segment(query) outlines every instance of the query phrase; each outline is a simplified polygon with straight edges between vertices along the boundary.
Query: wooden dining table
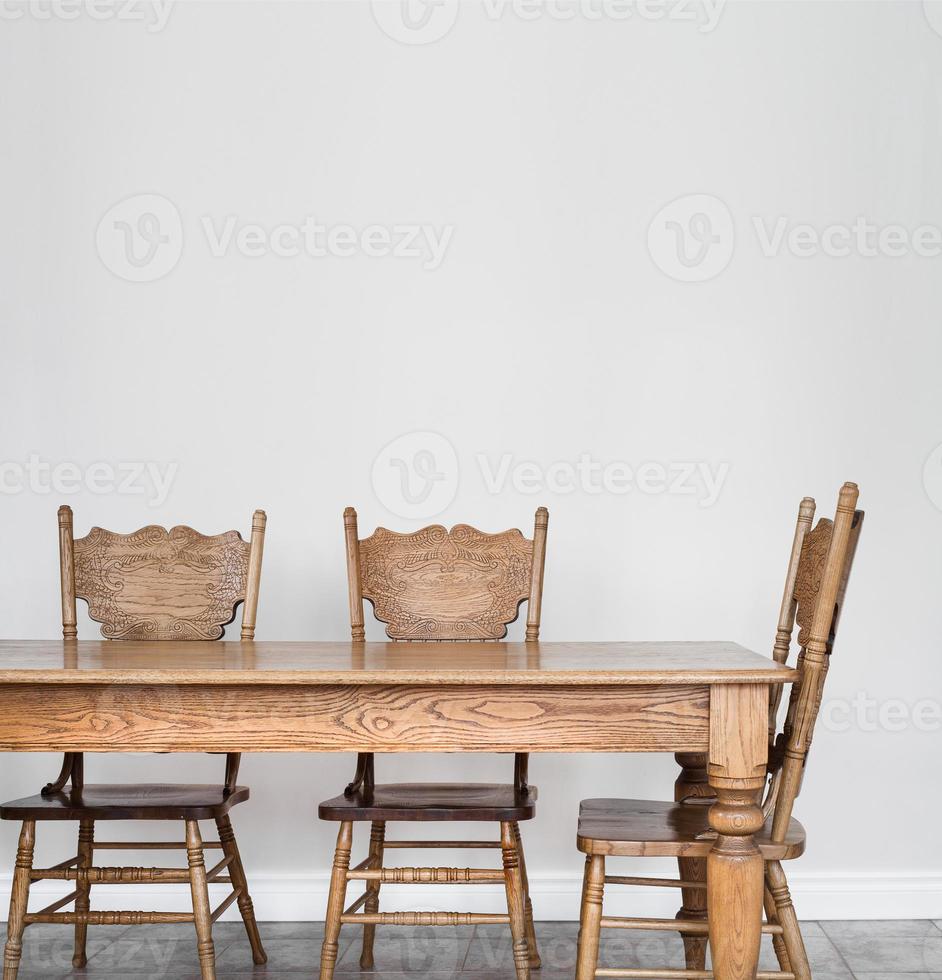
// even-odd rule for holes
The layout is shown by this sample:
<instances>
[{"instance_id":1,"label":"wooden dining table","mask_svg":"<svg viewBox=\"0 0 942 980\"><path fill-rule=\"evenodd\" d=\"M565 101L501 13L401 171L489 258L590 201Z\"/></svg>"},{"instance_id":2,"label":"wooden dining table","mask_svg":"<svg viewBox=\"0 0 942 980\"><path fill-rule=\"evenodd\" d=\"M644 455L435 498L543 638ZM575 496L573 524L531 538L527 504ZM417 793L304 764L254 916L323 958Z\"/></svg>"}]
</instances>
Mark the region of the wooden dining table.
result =
<instances>
[{"instance_id":1,"label":"wooden dining table","mask_svg":"<svg viewBox=\"0 0 942 980\"><path fill-rule=\"evenodd\" d=\"M590 753L635 752L705 753L709 786L715 799L709 819L717 836L707 863L711 951L717 980L745 980L756 975L762 917L763 863L752 834L763 824L757 799L766 779L770 686L794 681L796 672L732 642L583 642L477 643L344 642L0 640L0 752L469 752ZM620 786L599 786L599 795L619 795Z\"/></svg>"}]
</instances>

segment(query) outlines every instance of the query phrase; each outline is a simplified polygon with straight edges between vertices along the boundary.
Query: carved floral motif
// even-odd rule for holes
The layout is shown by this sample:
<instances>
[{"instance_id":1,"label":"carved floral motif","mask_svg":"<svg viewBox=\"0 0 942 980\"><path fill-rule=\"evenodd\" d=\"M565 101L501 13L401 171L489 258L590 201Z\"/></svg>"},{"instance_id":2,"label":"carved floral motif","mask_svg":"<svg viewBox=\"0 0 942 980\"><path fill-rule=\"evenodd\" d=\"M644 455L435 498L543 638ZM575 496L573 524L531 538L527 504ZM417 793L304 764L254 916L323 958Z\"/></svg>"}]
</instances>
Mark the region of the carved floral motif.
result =
<instances>
[{"instance_id":1,"label":"carved floral motif","mask_svg":"<svg viewBox=\"0 0 942 980\"><path fill-rule=\"evenodd\" d=\"M817 598L832 536L833 523L830 519L824 518L805 537L802 545L795 585L794 595L797 602L796 619L799 626L798 645L803 649L809 642Z\"/></svg>"},{"instance_id":2,"label":"carved floral motif","mask_svg":"<svg viewBox=\"0 0 942 980\"><path fill-rule=\"evenodd\" d=\"M225 625L233 621L237 604L244 599L250 547L235 530L207 537L186 526L178 526L169 531L159 526L148 526L126 536L94 527L87 537L74 541L76 595L88 602L90 618L102 624L101 634L108 639L219 639L223 634Z\"/></svg>"},{"instance_id":3,"label":"carved floral motif","mask_svg":"<svg viewBox=\"0 0 942 980\"><path fill-rule=\"evenodd\" d=\"M372 601L376 617L387 625L387 635L394 639L500 639L507 635L507 624L516 619L520 604L529 596L533 544L516 529L489 535L467 525L457 525L449 531L437 524L411 534L399 534L380 527L359 545L363 597Z\"/></svg>"}]
</instances>

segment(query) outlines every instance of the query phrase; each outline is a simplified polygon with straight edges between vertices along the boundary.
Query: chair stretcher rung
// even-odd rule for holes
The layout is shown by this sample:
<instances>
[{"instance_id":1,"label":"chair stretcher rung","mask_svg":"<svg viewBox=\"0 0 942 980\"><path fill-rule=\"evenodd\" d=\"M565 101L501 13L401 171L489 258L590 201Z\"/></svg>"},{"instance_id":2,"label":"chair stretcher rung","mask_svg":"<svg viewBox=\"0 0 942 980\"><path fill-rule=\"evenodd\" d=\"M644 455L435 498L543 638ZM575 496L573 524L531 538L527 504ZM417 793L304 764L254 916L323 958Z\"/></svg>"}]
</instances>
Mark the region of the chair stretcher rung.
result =
<instances>
[{"instance_id":1,"label":"chair stretcher rung","mask_svg":"<svg viewBox=\"0 0 942 980\"><path fill-rule=\"evenodd\" d=\"M706 971L671 969L658 970L654 969L628 968L623 969L615 968L601 968L596 970L595 977L630 978L638 980L712 980L713 975L712 971Z\"/></svg>"},{"instance_id":2,"label":"chair stretcher rung","mask_svg":"<svg viewBox=\"0 0 942 980\"><path fill-rule=\"evenodd\" d=\"M501 849L501 842L489 841L385 841L383 847L387 849Z\"/></svg>"},{"instance_id":3,"label":"chair stretcher rung","mask_svg":"<svg viewBox=\"0 0 942 980\"><path fill-rule=\"evenodd\" d=\"M602 928L654 931L675 931L683 934L700 935L709 935L709 922L701 920L664 919L627 917L603 916L600 923ZM763 935L783 935L783 928L779 925L763 923L761 930Z\"/></svg>"},{"instance_id":4,"label":"chair stretcher rung","mask_svg":"<svg viewBox=\"0 0 942 980\"><path fill-rule=\"evenodd\" d=\"M208 883L213 883L217 881L220 875L233 861L233 856L230 855L225 857L221 860L211 869L207 873L207 879Z\"/></svg>"},{"instance_id":5,"label":"chair stretcher rung","mask_svg":"<svg viewBox=\"0 0 942 980\"><path fill-rule=\"evenodd\" d=\"M457 926L479 924L509 924L510 919L508 914L465 913L453 912L379 912L353 915L344 914L339 918L342 924L409 926Z\"/></svg>"},{"instance_id":6,"label":"chair stretcher rung","mask_svg":"<svg viewBox=\"0 0 942 980\"><path fill-rule=\"evenodd\" d=\"M603 916L601 920L601 927L605 928L653 931L667 931L701 935L709 935L709 925L707 921L692 920L617 917Z\"/></svg>"},{"instance_id":7,"label":"chair stretcher rung","mask_svg":"<svg viewBox=\"0 0 942 980\"><path fill-rule=\"evenodd\" d=\"M493 869L482 869L439 867L422 867L412 868L404 867L349 871L346 876L348 880L377 881L390 884L461 884L503 882L505 879L504 872Z\"/></svg>"},{"instance_id":8,"label":"chair stretcher rung","mask_svg":"<svg viewBox=\"0 0 942 980\"><path fill-rule=\"evenodd\" d=\"M666 969L660 970L635 968L629 969L605 968L596 970L595 977L630 978L637 980L712 980L714 975L712 971L704 971L673 969ZM756 972L756 980L795 980L793 973L789 972L769 971L771 972Z\"/></svg>"},{"instance_id":9,"label":"chair stretcher rung","mask_svg":"<svg viewBox=\"0 0 942 980\"><path fill-rule=\"evenodd\" d=\"M92 846L94 850L187 850L186 842L94 842ZM220 849L222 846L221 842L208 841L202 843L203 849Z\"/></svg>"},{"instance_id":10,"label":"chair stretcher rung","mask_svg":"<svg viewBox=\"0 0 942 980\"><path fill-rule=\"evenodd\" d=\"M234 889L227 897L212 913L211 918L212 922L216 922L219 917L228 909L239 896L241 892L239 889Z\"/></svg>"},{"instance_id":11,"label":"chair stretcher rung","mask_svg":"<svg viewBox=\"0 0 942 980\"><path fill-rule=\"evenodd\" d=\"M344 910L343 915L347 916L351 916L360 908L365 904L370 893L367 891L357 898L348 908Z\"/></svg>"},{"instance_id":12,"label":"chair stretcher rung","mask_svg":"<svg viewBox=\"0 0 942 980\"><path fill-rule=\"evenodd\" d=\"M50 914L75 901L79 895L79 891L76 890L63 898L53 903L36 913L41 915Z\"/></svg>"},{"instance_id":13,"label":"chair stretcher rung","mask_svg":"<svg viewBox=\"0 0 942 980\"><path fill-rule=\"evenodd\" d=\"M192 913L158 913L117 911L113 912L90 912L83 913L43 913L27 914L24 918L26 924L76 924L99 925L141 925L187 923L192 923L196 920Z\"/></svg>"},{"instance_id":14,"label":"chair stretcher rung","mask_svg":"<svg viewBox=\"0 0 942 980\"><path fill-rule=\"evenodd\" d=\"M183 869L124 867L93 867L81 869L48 870L38 869L30 873L31 880L54 880L75 881L92 884L137 884L143 882L166 883L188 883L190 879L189 871Z\"/></svg>"},{"instance_id":15,"label":"chair stretcher rung","mask_svg":"<svg viewBox=\"0 0 942 980\"><path fill-rule=\"evenodd\" d=\"M606 884L631 885L658 887L671 887L702 890L706 889L706 883L674 879L620 876L610 876L606 875L604 880Z\"/></svg>"}]
</instances>

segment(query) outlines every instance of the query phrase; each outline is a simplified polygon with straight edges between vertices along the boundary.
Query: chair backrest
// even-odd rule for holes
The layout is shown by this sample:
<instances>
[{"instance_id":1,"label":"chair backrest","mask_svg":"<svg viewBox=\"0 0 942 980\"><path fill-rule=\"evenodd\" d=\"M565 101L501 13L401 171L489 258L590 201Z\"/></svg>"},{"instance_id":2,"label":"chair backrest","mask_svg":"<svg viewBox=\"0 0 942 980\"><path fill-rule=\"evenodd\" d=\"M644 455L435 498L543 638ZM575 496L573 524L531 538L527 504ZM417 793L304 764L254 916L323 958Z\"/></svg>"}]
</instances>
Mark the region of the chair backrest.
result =
<instances>
[{"instance_id":1,"label":"chair backrest","mask_svg":"<svg viewBox=\"0 0 942 980\"><path fill-rule=\"evenodd\" d=\"M770 768L772 780L765 807L767 813L773 814L772 838L778 841L784 840L798 794L820 707L829 664L848 581L864 516L856 507L859 491L855 484L846 482L840 491L834 521L822 517L811 531L815 507L814 499L804 498L801 502L773 653L775 660L781 663L787 662L794 625L798 625L798 678L792 685L783 729L770 747ZM773 690L770 708L770 733L775 731L781 692Z\"/></svg>"},{"instance_id":2,"label":"chair backrest","mask_svg":"<svg viewBox=\"0 0 942 980\"><path fill-rule=\"evenodd\" d=\"M535 641L539 636L548 512L543 506L536 511L532 541L516 529L489 535L467 525L458 525L449 530L437 524L405 535L378 527L370 537L359 540L356 511L350 506L344 511L351 628L353 640L365 639L363 599L371 601L376 619L386 624L386 633L391 639L419 641L498 640L506 636L508 624L516 620L522 602L528 601L526 640Z\"/></svg>"},{"instance_id":3,"label":"chair backrest","mask_svg":"<svg viewBox=\"0 0 942 980\"><path fill-rule=\"evenodd\" d=\"M168 529L150 525L130 534L118 534L95 526L84 538L74 539L72 508L63 506L58 510L63 634L67 639L77 637L76 598L86 600L90 618L101 625L102 636L109 639L144 640L212 640L222 638L225 626L234 620L239 603L243 604L241 639L254 639L266 519L265 511L254 512L249 543L235 530L207 537L184 525Z\"/></svg>"}]
</instances>

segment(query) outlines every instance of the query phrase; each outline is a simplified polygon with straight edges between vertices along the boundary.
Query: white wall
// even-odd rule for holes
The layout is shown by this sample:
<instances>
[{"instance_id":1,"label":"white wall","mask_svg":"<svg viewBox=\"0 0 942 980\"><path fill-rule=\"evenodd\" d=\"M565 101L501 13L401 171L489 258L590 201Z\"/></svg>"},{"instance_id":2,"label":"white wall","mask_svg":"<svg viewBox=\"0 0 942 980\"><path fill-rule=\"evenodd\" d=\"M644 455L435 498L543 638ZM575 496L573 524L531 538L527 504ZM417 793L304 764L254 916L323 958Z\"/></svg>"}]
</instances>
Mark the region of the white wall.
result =
<instances>
[{"instance_id":1,"label":"white wall","mask_svg":"<svg viewBox=\"0 0 942 980\"><path fill-rule=\"evenodd\" d=\"M934 230L942 226L942 11L918 2L727 3L724 7L615 7L507 7L446 1L418 33L396 24L398 5L351 2L181 2L165 23L93 19L88 8L5 7L0 27L2 350L0 636L53 638L59 634L55 507L71 502L79 535L96 522L118 529L185 521L207 531L247 527L254 506L269 512L259 638L344 638L347 628L340 510L355 503L362 526L412 527L389 482L370 478L375 458L392 439L431 429L454 447L460 476L440 453L442 521L528 528L538 503L551 509L544 617L545 639L727 638L769 651L796 506L806 492L831 510L841 481L858 480L868 517L828 690L833 724L818 735L799 813L810 829L810 850L794 871L804 915L942 915L942 866L923 815L939 813L942 467L933 452L942 442L940 267ZM339 791L353 767L349 756L248 756L243 771L254 798L236 814L263 916L320 917L333 828L315 821L315 801ZM576 917L581 863L573 845L578 799L604 793L667 796L676 771L668 756L535 758L543 807L525 833L542 916ZM213 255L204 220L218 230L230 215L243 224L428 225L452 231L442 263L405 257ZM539 463L701 463L728 475L711 507L697 494L503 488L489 492L477 456ZM803 241L766 256L757 227L852 225L859 215L875 228L932 226L903 247L890 230L876 256L798 255ZM217 758L95 757L90 779L215 778ZM86 483L136 460L176 468L169 495L71 492L69 462ZM498 777L510 761L484 757L382 759L383 777ZM137 272L122 259L120 221L150 208L162 222L155 260ZM35 792L58 767L52 755L0 759L4 798ZM840 709L861 693L910 716L900 724L863 723ZM699 210L710 219L704 261L690 238L683 266L668 221L696 236ZM56 468L57 488L18 469L34 456ZM64 834L43 828L41 854L67 856ZM14 827L1 827L0 854L12 866Z\"/></svg>"}]
</instances>

